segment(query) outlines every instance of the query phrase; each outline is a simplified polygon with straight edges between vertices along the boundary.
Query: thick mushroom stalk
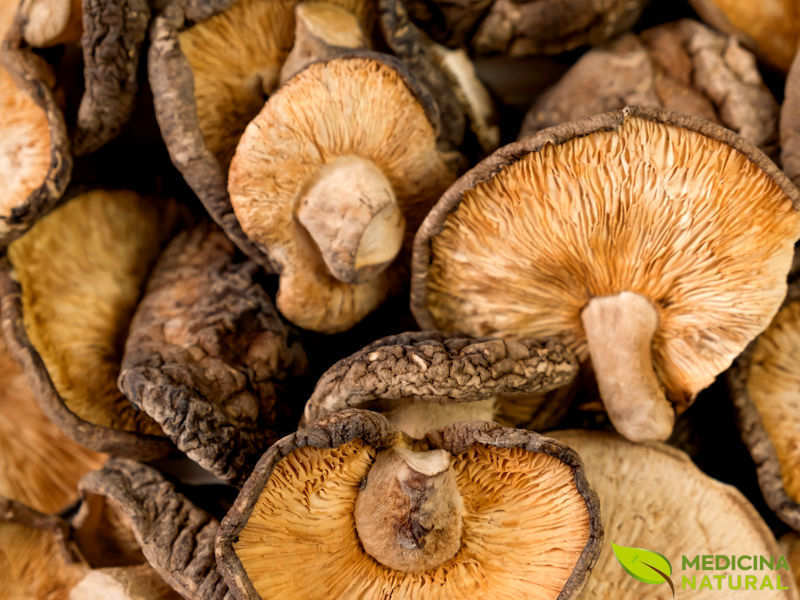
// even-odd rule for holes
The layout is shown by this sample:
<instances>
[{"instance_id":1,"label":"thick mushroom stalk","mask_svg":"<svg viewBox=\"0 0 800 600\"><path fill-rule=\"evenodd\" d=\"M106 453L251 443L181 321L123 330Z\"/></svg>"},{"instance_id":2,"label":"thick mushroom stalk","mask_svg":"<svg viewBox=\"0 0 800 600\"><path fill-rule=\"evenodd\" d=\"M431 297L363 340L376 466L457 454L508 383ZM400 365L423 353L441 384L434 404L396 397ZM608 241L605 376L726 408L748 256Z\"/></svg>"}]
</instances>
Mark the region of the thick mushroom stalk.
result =
<instances>
[{"instance_id":1,"label":"thick mushroom stalk","mask_svg":"<svg viewBox=\"0 0 800 600\"><path fill-rule=\"evenodd\" d=\"M463 502L457 486L455 474L450 467L451 457L447 451L439 450L418 453L405 448L397 447L380 452L370 470L365 485L358 495L355 507L355 523L360 540L366 552L382 564L392 569L407 572L419 572L434 568L455 556L461 545Z\"/></svg>"},{"instance_id":2,"label":"thick mushroom stalk","mask_svg":"<svg viewBox=\"0 0 800 600\"><path fill-rule=\"evenodd\" d=\"M665 398L664 391L653 369L651 346L653 336L658 326L658 314L649 300L638 294L626 291L614 296L594 297L582 311L581 317L593 366L602 398L609 416L617 431L632 441L665 440L671 435L675 416L670 402Z\"/></svg>"},{"instance_id":3,"label":"thick mushroom stalk","mask_svg":"<svg viewBox=\"0 0 800 600\"><path fill-rule=\"evenodd\" d=\"M315 242L327 267L333 276L346 283L358 283L370 280L390 265L402 247L405 222L390 182L372 161L357 156L350 155L340 157L322 167L313 182L305 190L297 205L296 216Z\"/></svg>"},{"instance_id":4,"label":"thick mushroom stalk","mask_svg":"<svg viewBox=\"0 0 800 600\"><path fill-rule=\"evenodd\" d=\"M283 65L280 75L280 83L284 82L311 62L332 58L341 48L368 48L368 41L355 15L341 7L327 2L302 2L295 7L295 42Z\"/></svg>"}]
</instances>

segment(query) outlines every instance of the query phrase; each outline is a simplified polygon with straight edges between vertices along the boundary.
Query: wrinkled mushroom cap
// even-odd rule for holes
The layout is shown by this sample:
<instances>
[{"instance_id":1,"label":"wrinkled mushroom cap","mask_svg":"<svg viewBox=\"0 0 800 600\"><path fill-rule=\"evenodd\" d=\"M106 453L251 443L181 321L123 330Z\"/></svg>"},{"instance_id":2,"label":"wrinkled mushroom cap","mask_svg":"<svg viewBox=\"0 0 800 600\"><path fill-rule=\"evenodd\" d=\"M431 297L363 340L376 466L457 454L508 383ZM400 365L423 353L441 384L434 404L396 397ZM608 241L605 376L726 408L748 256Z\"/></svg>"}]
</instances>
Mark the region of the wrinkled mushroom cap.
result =
<instances>
[{"instance_id":1,"label":"wrinkled mushroom cap","mask_svg":"<svg viewBox=\"0 0 800 600\"><path fill-rule=\"evenodd\" d=\"M737 361L729 373L729 377L741 433L757 467L759 485L768 504L783 520L796 529L800 528L800 449L797 442L800 431L800 409L798 403L800 384L800 290L796 285L791 288L788 301L781 309L765 332L760 335Z\"/></svg>"},{"instance_id":2,"label":"wrinkled mushroom cap","mask_svg":"<svg viewBox=\"0 0 800 600\"><path fill-rule=\"evenodd\" d=\"M2 278L3 320L6 338L16 358L21 362L46 413L69 435L84 445L100 451L111 451L151 457L165 454L171 449L156 423L132 406L117 389L116 382L128 327L147 276L175 219L174 205L128 192L91 191L76 196L39 221L33 229L10 246Z\"/></svg>"},{"instance_id":3,"label":"wrinkled mushroom cap","mask_svg":"<svg viewBox=\"0 0 800 600\"><path fill-rule=\"evenodd\" d=\"M263 597L352 598L416 597L437 598L471 597L512 598L568 598L580 587L600 541L594 499L581 475L580 460L569 449L531 432L478 423L450 426L428 439L428 446L451 453L451 466L463 504L461 545L454 557L435 568L410 574L383 566L364 551L354 521L355 505L365 478L383 449L402 445L386 420L374 413L348 409L282 439L265 454L222 524L217 542L218 560L225 578L238 597L252 599Z\"/></svg>"},{"instance_id":4,"label":"wrinkled mushroom cap","mask_svg":"<svg viewBox=\"0 0 800 600\"><path fill-rule=\"evenodd\" d=\"M629 109L553 128L500 150L454 184L430 213L415 239L412 309L421 327L476 336L560 337L584 361L588 355L580 313L592 298L630 292L649 300L658 318L652 344L653 368L669 399L681 409L715 378L770 321L785 294L794 241L800 234L800 195L764 154L728 131L697 119L648 109Z\"/></svg>"},{"instance_id":5,"label":"wrinkled mushroom cap","mask_svg":"<svg viewBox=\"0 0 800 600\"><path fill-rule=\"evenodd\" d=\"M586 466L587 477L599 495L606 539L620 546L648 549L663 554L673 565L673 581L676 587L682 586L678 575L687 577L696 576L698 585L703 575L716 575L722 572L699 571L682 566L682 555L691 559L696 555L761 555L775 557L782 555L774 536L756 511L736 488L716 481L702 473L684 453L662 444L634 444L614 434L582 431L564 431L547 434L579 451ZM636 581L625 573L608 543L603 545L599 560L578 598L589 600L600 598L631 600L654 596L653 586ZM797 599L798 594L795 586L789 584L786 590L737 591L735 596L744 598ZM679 598L708 598L707 591L681 588L678 593ZM666 585L658 597L671 597ZM787 574L781 572L783 583L787 585Z\"/></svg>"},{"instance_id":6,"label":"wrinkled mushroom cap","mask_svg":"<svg viewBox=\"0 0 800 600\"><path fill-rule=\"evenodd\" d=\"M496 420L496 415L515 412L514 405L503 411L504 398L524 395L519 404L547 402L535 396L568 385L577 374L578 366L573 356L559 343L550 341L450 338L434 332L402 334L381 339L335 364L323 374L306 406L303 422L308 423L345 408L369 409L383 413L396 428L414 437L423 437L429 431L441 428L455 421ZM527 416L530 411L515 409Z\"/></svg>"},{"instance_id":7,"label":"wrinkled mushroom cap","mask_svg":"<svg viewBox=\"0 0 800 600\"><path fill-rule=\"evenodd\" d=\"M229 193L236 216L247 236L266 250L280 267L281 276L277 305L284 316L304 328L327 332L342 331L352 326L383 301L403 266L397 262L365 283L346 283L330 275L317 247L294 215L298 198L325 165L343 157L354 156L373 162L390 184L406 222L407 243L433 201L455 177L436 148L436 133L426 113L428 100L418 94L399 71L378 55L345 57L312 64L290 80L273 95L242 136L229 175Z\"/></svg>"}]
</instances>

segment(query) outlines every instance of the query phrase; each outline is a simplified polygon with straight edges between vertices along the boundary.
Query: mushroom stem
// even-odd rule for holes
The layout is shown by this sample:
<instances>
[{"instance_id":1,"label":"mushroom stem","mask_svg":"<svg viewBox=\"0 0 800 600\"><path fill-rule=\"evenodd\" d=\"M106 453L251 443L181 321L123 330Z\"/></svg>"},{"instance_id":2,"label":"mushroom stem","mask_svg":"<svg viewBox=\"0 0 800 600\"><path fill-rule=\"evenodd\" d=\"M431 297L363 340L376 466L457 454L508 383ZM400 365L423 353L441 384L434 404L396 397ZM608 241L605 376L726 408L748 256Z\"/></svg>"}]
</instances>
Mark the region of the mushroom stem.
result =
<instances>
[{"instance_id":1,"label":"mushroom stem","mask_svg":"<svg viewBox=\"0 0 800 600\"><path fill-rule=\"evenodd\" d=\"M665 440L671 435L675 416L671 404L665 397L664 391L653 369L651 350L652 339L658 325L658 315L655 308L648 299L638 294L626 291L616 295L593 298L582 311L581 318L587 338L588 346L600 393L611 421L619 433L632 441Z\"/></svg>"},{"instance_id":2,"label":"mushroom stem","mask_svg":"<svg viewBox=\"0 0 800 600\"><path fill-rule=\"evenodd\" d=\"M295 42L282 67L280 77L281 84L312 62L331 58L343 48L364 48L368 46L368 42L355 15L341 7L325 2L302 2L295 7Z\"/></svg>"},{"instance_id":3,"label":"mushroom stem","mask_svg":"<svg viewBox=\"0 0 800 600\"><path fill-rule=\"evenodd\" d=\"M46 47L61 44L80 42L82 31L82 20L83 8L81 0L28 0L22 4L20 10L24 13L26 21L24 25L23 34L26 42L34 47Z\"/></svg>"},{"instance_id":4,"label":"mushroom stem","mask_svg":"<svg viewBox=\"0 0 800 600\"><path fill-rule=\"evenodd\" d=\"M394 447L379 453L356 500L355 521L358 534L365 551L382 564L392 569L407 572L421 572L436 567L453 557L461 546L463 503L453 471L450 467L450 454L443 450L417 452L401 447Z\"/></svg>"},{"instance_id":5,"label":"mushroom stem","mask_svg":"<svg viewBox=\"0 0 800 600\"><path fill-rule=\"evenodd\" d=\"M340 157L324 166L299 200L296 216L314 240L326 265L333 276L346 283L360 283L374 278L392 262L402 247L405 222L390 182L372 161L356 156L349 155Z\"/></svg>"}]
</instances>

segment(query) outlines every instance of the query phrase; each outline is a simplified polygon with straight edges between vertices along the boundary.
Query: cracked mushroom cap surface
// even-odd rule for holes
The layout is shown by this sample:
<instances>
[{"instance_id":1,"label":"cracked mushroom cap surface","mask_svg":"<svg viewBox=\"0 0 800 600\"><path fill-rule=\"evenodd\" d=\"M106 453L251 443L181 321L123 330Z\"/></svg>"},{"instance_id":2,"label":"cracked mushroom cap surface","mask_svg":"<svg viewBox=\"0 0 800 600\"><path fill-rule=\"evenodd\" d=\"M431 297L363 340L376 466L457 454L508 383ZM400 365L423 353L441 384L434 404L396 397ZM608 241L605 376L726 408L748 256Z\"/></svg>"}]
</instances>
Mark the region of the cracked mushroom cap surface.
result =
<instances>
[{"instance_id":1,"label":"cracked mushroom cap surface","mask_svg":"<svg viewBox=\"0 0 800 600\"><path fill-rule=\"evenodd\" d=\"M228 481L242 482L262 453L283 433L292 429L300 407L291 394L307 365L306 354L278 315L268 295L255 278L259 267L236 252L233 244L218 227L207 222L176 235L159 257L131 322L119 379L119 388L137 406L154 419L180 450L218 477Z\"/></svg>"},{"instance_id":2,"label":"cracked mushroom cap surface","mask_svg":"<svg viewBox=\"0 0 800 600\"><path fill-rule=\"evenodd\" d=\"M639 444L628 441L615 434L574 430L551 432L547 434L575 449L584 461L587 477L597 492L602 508L602 518L606 539L620 546L648 549L664 555L674 568L672 579L676 587L680 586L678 575L687 577L696 576L698 585L703 576L712 573L682 567L682 555L692 559L696 555L761 555L778 558L781 554L777 541L756 510L737 489L712 479L699 470L685 453L663 444L655 443ZM626 574L612 551L612 543L605 543L587 584L576 597L583 600L605 599L634 600L654 596L653 586L636 581ZM799 597L796 587L790 584L786 590L737 590L736 597L793 600ZM681 589L677 596L690 599L713 598L725 592ZM787 585L789 573L767 571L775 582L774 573L781 573L783 585ZM666 585L659 598L672 597Z\"/></svg>"},{"instance_id":3,"label":"cracked mushroom cap surface","mask_svg":"<svg viewBox=\"0 0 800 600\"><path fill-rule=\"evenodd\" d=\"M530 422L537 412L545 412L545 393L569 385L579 371L576 359L562 344L552 341L450 338L435 332L403 333L381 339L335 364L323 374L306 406L301 426L346 408L374 410L383 414L396 428L413 437L421 438L429 431L438 429L456 421L517 421ZM516 420L510 413L521 412Z\"/></svg>"},{"instance_id":4,"label":"cracked mushroom cap surface","mask_svg":"<svg viewBox=\"0 0 800 600\"><path fill-rule=\"evenodd\" d=\"M11 244L0 271L0 292L4 335L13 355L20 362L44 411L65 433L83 445L97 451L151 458L168 454L172 447L157 424L131 404L119 391L116 383L128 328L150 270L176 220L177 212L172 202L142 197L132 192L96 190L78 194L39 221L28 233Z\"/></svg>"},{"instance_id":5,"label":"cracked mushroom cap surface","mask_svg":"<svg viewBox=\"0 0 800 600\"><path fill-rule=\"evenodd\" d=\"M58 512L78 497L77 483L84 474L101 466L106 457L81 446L68 437L43 413L29 384L20 366L12 357L1 335L0 338L0 495L23 503L37 510L47 513Z\"/></svg>"},{"instance_id":6,"label":"cracked mushroom cap surface","mask_svg":"<svg viewBox=\"0 0 800 600\"><path fill-rule=\"evenodd\" d=\"M763 2L751 2L747 0L690 0L690 3L704 21L721 31L738 37L755 50L759 57L774 67L787 72L797 49L800 38L800 7L795 0L767 0Z\"/></svg>"},{"instance_id":7,"label":"cracked mushroom cap surface","mask_svg":"<svg viewBox=\"0 0 800 600\"><path fill-rule=\"evenodd\" d=\"M786 302L770 325L748 348L738 359L728 375L741 434L756 465L759 485L768 505L779 517L796 530L800 530L800 449L797 442L800 437L800 321L800 286L792 284Z\"/></svg>"},{"instance_id":8,"label":"cracked mushroom cap surface","mask_svg":"<svg viewBox=\"0 0 800 600\"><path fill-rule=\"evenodd\" d=\"M446 192L420 228L415 241L412 282L412 309L422 328L475 336L558 337L585 362L591 356L605 405L621 399L615 427L637 422L638 401L610 385L604 393L602 377L612 372L634 380L648 398L661 394L656 410L665 409L629 436L641 439L666 439L672 427L671 405L682 411L769 323L784 298L794 242L800 234L800 195L783 174L756 148L729 131L699 119L651 109L630 108L545 130L500 150L465 175ZM625 335L626 353L623 358L618 335ZM605 323L603 333L594 334L597 323Z\"/></svg>"},{"instance_id":9,"label":"cracked mushroom cap surface","mask_svg":"<svg viewBox=\"0 0 800 600\"><path fill-rule=\"evenodd\" d=\"M260 111L266 100L278 85L282 65L292 49L295 33L295 0L219 0L194 4L176 0L167 4L153 23L148 67L157 119L172 161L200 199L212 217L245 253L272 272L277 268L271 259L243 233L233 213L227 193L227 171L239 139L246 126ZM368 36L374 19L372 3L362 0L333 0L330 4L354 14Z\"/></svg>"},{"instance_id":10,"label":"cracked mushroom cap surface","mask_svg":"<svg viewBox=\"0 0 800 600\"><path fill-rule=\"evenodd\" d=\"M406 271L404 247L408 247L427 210L455 176L436 147L436 132L429 115L436 110L432 98L416 86L398 63L388 56L364 53L312 64L284 84L271 98L243 134L230 168L229 193L237 218L248 237L265 249L278 265L281 277L276 306L290 321L307 329L331 333L348 329L379 305ZM336 268L341 265L356 272L342 275ZM384 206L393 212L361 212ZM382 214L389 214L392 221L382 222Z\"/></svg>"},{"instance_id":11,"label":"cracked mushroom cap surface","mask_svg":"<svg viewBox=\"0 0 800 600\"><path fill-rule=\"evenodd\" d=\"M754 57L750 51L742 47L737 39L714 31L697 21L684 19L645 30L638 35L626 34L602 46L589 50L556 85L537 98L526 115L520 137L527 136L547 127L630 105L649 106L694 115L725 125L772 156L777 150L777 123L779 107L760 75Z\"/></svg>"},{"instance_id":12,"label":"cracked mushroom cap surface","mask_svg":"<svg viewBox=\"0 0 800 600\"><path fill-rule=\"evenodd\" d=\"M414 446L407 445L382 416L368 411L344 410L282 439L264 455L221 525L217 543L218 564L237 598L348 598L423 597L432 599L461 597L522 598L569 598L580 588L594 560L602 534L594 496L583 477L580 459L568 448L532 432L479 423L449 426ZM416 551L439 557L423 568L416 561L392 568L386 565L393 552L403 557ZM444 558L438 552L447 539L456 542Z\"/></svg>"}]
</instances>

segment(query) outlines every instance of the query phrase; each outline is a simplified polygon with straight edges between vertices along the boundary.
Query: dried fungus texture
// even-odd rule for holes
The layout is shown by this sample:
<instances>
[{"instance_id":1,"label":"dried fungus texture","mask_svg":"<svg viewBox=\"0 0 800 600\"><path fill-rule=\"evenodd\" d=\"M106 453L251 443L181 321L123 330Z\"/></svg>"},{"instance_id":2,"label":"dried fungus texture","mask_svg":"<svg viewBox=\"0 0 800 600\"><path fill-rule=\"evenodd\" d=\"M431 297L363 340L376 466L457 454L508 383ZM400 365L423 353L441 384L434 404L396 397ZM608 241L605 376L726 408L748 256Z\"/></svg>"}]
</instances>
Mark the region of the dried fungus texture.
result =
<instances>
[{"instance_id":1,"label":"dried fungus texture","mask_svg":"<svg viewBox=\"0 0 800 600\"><path fill-rule=\"evenodd\" d=\"M107 600L180 600L181 596L176 593L147 563L130 567L95 569L88 573L70 592L69 600L96 600L100 598Z\"/></svg>"},{"instance_id":2,"label":"dried fungus texture","mask_svg":"<svg viewBox=\"0 0 800 600\"><path fill-rule=\"evenodd\" d=\"M712 573L681 566L681 556L693 559L696 555L755 556L779 557L781 553L773 535L756 511L737 489L714 480L702 473L685 454L662 444L634 444L613 434L581 431L549 433L577 451L583 459L588 479L596 490L602 507L602 516L606 539L623 546L650 549L661 553L673 563L675 587L680 586L677 576L690 578L695 575L698 589L702 577ZM603 544L599 560L577 599L613 598L620 600L637 600L646 597L670 598L671 594L665 584L654 591L654 586L636 581L624 573L609 544ZM788 585L788 589L748 591L742 586L734 596L745 599L794 599L798 597L796 586ZM692 590L681 588L677 596L691 600L712 600L726 594L716 589ZM781 571L764 571L775 583L775 574L779 574L786 586L791 575ZM731 572L735 586L737 577L759 572Z\"/></svg>"},{"instance_id":3,"label":"dried fungus texture","mask_svg":"<svg viewBox=\"0 0 800 600\"><path fill-rule=\"evenodd\" d=\"M784 71L788 70L797 49L800 38L800 7L795 0L765 0L758 2L747 0L689 0L702 19L719 30L737 36L756 51L759 57L771 65Z\"/></svg>"},{"instance_id":4,"label":"dried fungus texture","mask_svg":"<svg viewBox=\"0 0 800 600\"><path fill-rule=\"evenodd\" d=\"M242 481L263 452L277 439L277 432L291 430L290 420L296 419L298 409L291 397L291 380L304 372L307 361L300 344L291 338L264 289L254 279L259 266L236 255L234 246L217 226L205 224L177 236L162 254L153 272L130 328L118 384L129 399L155 419L180 450L220 478L231 481Z\"/></svg>"},{"instance_id":5,"label":"dried fungus texture","mask_svg":"<svg viewBox=\"0 0 800 600\"><path fill-rule=\"evenodd\" d=\"M800 527L800 451L797 446L800 433L800 361L800 301L797 289L793 286L790 293L790 299L779 312L768 328L737 361L729 376L742 436L757 467L759 485L768 504L783 520L796 529Z\"/></svg>"},{"instance_id":6,"label":"dried fungus texture","mask_svg":"<svg viewBox=\"0 0 800 600\"><path fill-rule=\"evenodd\" d=\"M462 544L456 555L438 568L421 573L401 573L382 566L364 553L355 530L353 513L358 490L374 459L376 450L358 439L332 449L301 448L278 462L234 548L255 588L262 597L305 597L310 598L353 597L371 598L400 597L452 598L457 597L528 598L532 599L565 597L560 595L589 538L590 523L585 500L576 489L571 468L552 456L529 452L522 448L500 448L474 444L454 455L453 466L464 505ZM298 577L311 564L313 571Z\"/></svg>"},{"instance_id":7,"label":"dried fungus texture","mask_svg":"<svg viewBox=\"0 0 800 600\"><path fill-rule=\"evenodd\" d=\"M434 130L421 103L400 73L372 55L347 57L313 64L287 82L272 97L245 131L231 167L229 187L232 203L238 219L249 238L268 251L282 273L276 306L290 320L301 327L330 333L348 329L379 305L405 270L403 253L390 267L368 282L352 284L335 279L327 269L317 248L294 215L295 201L324 165L349 154L372 161L390 183L406 222L404 243L408 247L426 211L455 176L436 149Z\"/></svg>"},{"instance_id":8,"label":"dried fungus texture","mask_svg":"<svg viewBox=\"0 0 800 600\"><path fill-rule=\"evenodd\" d=\"M433 412L435 404L442 404L444 409L456 414L458 410L454 403L489 401L489 421L492 415L492 405L496 397L501 394L544 393L568 385L575 377L578 367L575 358L560 343L523 340L452 338L432 332L421 332L388 337L374 343L331 367L320 379L306 407L304 419L309 422L344 408L368 408L377 404L388 408L388 403L400 410L416 401L422 414ZM430 429L438 428L429 421Z\"/></svg>"},{"instance_id":9,"label":"dried fungus texture","mask_svg":"<svg viewBox=\"0 0 800 600\"><path fill-rule=\"evenodd\" d=\"M800 51L798 57L792 64L786 80L784 101L780 113L780 131L781 163L786 174L796 185L800 185Z\"/></svg>"},{"instance_id":10,"label":"dried fungus texture","mask_svg":"<svg viewBox=\"0 0 800 600\"><path fill-rule=\"evenodd\" d=\"M429 35L437 42L451 48L463 47L467 45L479 22L491 5L491 0L409 0L406 4L411 20Z\"/></svg>"},{"instance_id":11,"label":"dried fungus texture","mask_svg":"<svg viewBox=\"0 0 800 600\"><path fill-rule=\"evenodd\" d=\"M674 115L631 109L545 132L496 153L451 188L429 216L415 242L413 307L420 325L452 333L478 336L559 337L584 361L588 355L580 314L590 299L630 291L648 299L657 312L658 326L652 341L653 367L669 398L680 410L714 379L770 321L786 292L785 282L800 224L793 202L797 193L768 160L750 145L720 129Z\"/></svg>"},{"instance_id":12,"label":"dried fungus texture","mask_svg":"<svg viewBox=\"0 0 800 600\"><path fill-rule=\"evenodd\" d=\"M536 100L527 114L520 136L526 136L548 127L631 105L650 106L693 115L723 124L771 155L777 151L778 105L762 81L752 54L741 46L736 38L719 34L694 21L682 20L649 29L638 35L628 34L586 53L560 81Z\"/></svg>"},{"instance_id":13,"label":"dried fungus texture","mask_svg":"<svg viewBox=\"0 0 800 600\"><path fill-rule=\"evenodd\" d=\"M126 459L112 459L100 470L89 474L80 482L83 493L101 495L119 507L129 520L136 538L149 564L177 591L186 599L201 598L205 600L233 600L216 568L213 543L219 523L203 510L196 507L157 472L150 467Z\"/></svg>"},{"instance_id":14,"label":"dried fungus texture","mask_svg":"<svg viewBox=\"0 0 800 600\"><path fill-rule=\"evenodd\" d=\"M149 272L174 221L175 212L172 204L124 191L91 191L75 197L39 221L31 231L11 245L8 254L16 283L6 273L3 311L6 337L31 378L46 412L72 437L93 449L121 451L135 455L142 453L163 453L169 449L157 424L127 401L117 388L116 382L129 325Z\"/></svg>"},{"instance_id":15,"label":"dried fungus texture","mask_svg":"<svg viewBox=\"0 0 800 600\"><path fill-rule=\"evenodd\" d=\"M138 88L138 72L139 58L150 18L150 8L147 0L122 0L111 2L103 0L83 0L83 32L81 41L83 52L85 89L78 112L76 128L73 138L74 151L77 155L90 154L118 135L132 114Z\"/></svg>"},{"instance_id":16,"label":"dried fungus texture","mask_svg":"<svg viewBox=\"0 0 800 600\"><path fill-rule=\"evenodd\" d=\"M105 457L82 447L66 436L41 410L20 366L11 356L4 342L0 336L0 495L23 503L39 511L47 513L55 513L74 501L78 497L77 483L84 474L101 466Z\"/></svg>"},{"instance_id":17,"label":"dried fungus texture","mask_svg":"<svg viewBox=\"0 0 800 600\"><path fill-rule=\"evenodd\" d=\"M586 44L597 45L631 28L638 18L647 2L646 0L535 0L528 2L517 2L513 0L495 0L472 40L472 46L479 54L500 53L516 56L539 54L557 54Z\"/></svg>"}]
</instances>

